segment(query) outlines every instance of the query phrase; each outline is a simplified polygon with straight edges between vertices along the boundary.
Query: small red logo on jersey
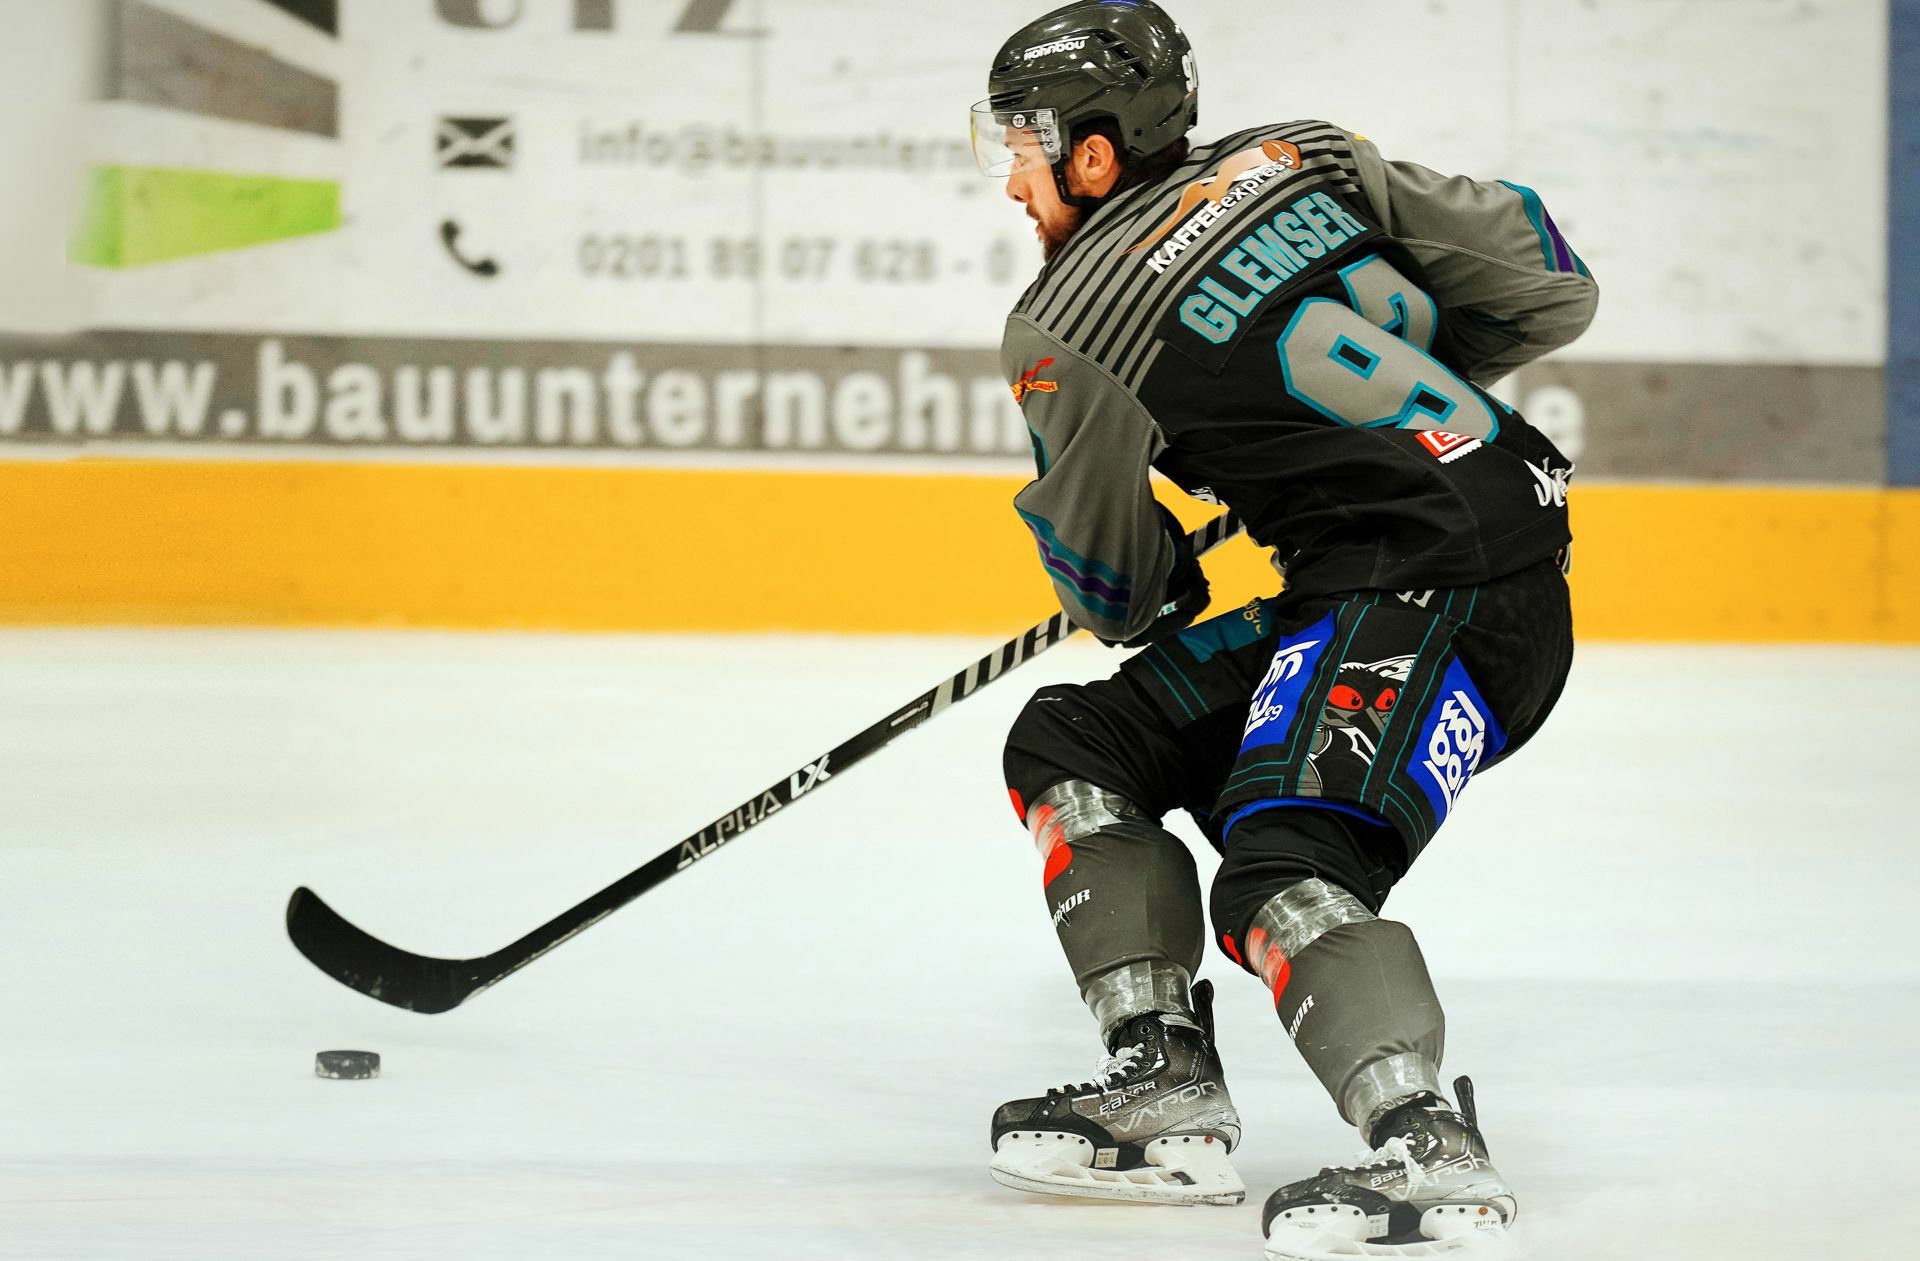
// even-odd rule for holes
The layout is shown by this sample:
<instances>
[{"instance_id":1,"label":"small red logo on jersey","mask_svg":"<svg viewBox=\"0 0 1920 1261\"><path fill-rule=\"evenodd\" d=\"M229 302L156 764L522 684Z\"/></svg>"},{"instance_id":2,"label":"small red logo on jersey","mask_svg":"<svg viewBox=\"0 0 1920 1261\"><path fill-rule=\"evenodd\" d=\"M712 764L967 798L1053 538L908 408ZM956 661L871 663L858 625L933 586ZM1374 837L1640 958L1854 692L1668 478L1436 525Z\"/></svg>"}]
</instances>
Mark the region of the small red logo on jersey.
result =
<instances>
[{"instance_id":1,"label":"small red logo on jersey","mask_svg":"<svg viewBox=\"0 0 1920 1261\"><path fill-rule=\"evenodd\" d=\"M1443 430L1426 430L1416 434L1416 440L1442 463L1449 463L1464 456L1481 447L1483 440L1464 434Z\"/></svg>"},{"instance_id":2,"label":"small red logo on jersey","mask_svg":"<svg viewBox=\"0 0 1920 1261\"><path fill-rule=\"evenodd\" d=\"M1031 369L1024 373L1010 387L1016 403L1023 403L1026 396L1031 392L1057 393L1059 389L1058 381L1037 381L1038 374L1056 363L1052 357L1040 361Z\"/></svg>"}]
</instances>

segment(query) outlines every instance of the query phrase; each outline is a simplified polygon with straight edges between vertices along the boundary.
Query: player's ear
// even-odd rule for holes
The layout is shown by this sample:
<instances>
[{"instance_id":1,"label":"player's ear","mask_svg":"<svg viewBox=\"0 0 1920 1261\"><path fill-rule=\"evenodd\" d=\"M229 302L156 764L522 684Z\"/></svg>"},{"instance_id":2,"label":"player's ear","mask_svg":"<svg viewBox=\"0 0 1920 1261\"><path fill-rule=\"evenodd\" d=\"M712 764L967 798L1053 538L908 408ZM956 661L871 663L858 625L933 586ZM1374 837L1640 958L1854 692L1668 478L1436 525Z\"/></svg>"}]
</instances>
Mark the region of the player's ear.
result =
<instances>
[{"instance_id":1,"label":"player's ear","mask_svg":"<svg viewBox=\"0 0 1920 1261\"><path fill-rule=\"evenodd\" d=\"M1074 162L1079 178L1076 183L1100 195L1118 178L1121 167L1120 157L1112 141L1105 135L1095 132L1078 141L1075 146Z\"/></svg>"}]
</instances>

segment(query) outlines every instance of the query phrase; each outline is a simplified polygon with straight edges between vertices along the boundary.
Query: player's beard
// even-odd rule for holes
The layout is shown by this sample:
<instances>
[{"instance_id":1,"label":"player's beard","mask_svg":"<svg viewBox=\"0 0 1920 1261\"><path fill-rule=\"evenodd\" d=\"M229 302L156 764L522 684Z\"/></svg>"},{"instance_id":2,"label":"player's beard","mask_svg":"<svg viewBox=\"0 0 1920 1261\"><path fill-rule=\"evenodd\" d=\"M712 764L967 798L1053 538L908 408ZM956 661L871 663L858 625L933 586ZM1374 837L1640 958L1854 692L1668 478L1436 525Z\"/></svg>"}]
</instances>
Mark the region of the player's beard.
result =
<instances>
[{"instance_id":1,"label":"player's beard","mask_svg":"<svg viewBox=\"0 0 1920 1261\"><path fill-rule=\"evenodd\" d=\"M1042 248L1044 261L1051 261L1060 250L1064 248L1081 225L1085 215L1083 210L1064 206L1062 213L1051 226L1035 217L1037 232Z\"/></svg>"}]
</instances>

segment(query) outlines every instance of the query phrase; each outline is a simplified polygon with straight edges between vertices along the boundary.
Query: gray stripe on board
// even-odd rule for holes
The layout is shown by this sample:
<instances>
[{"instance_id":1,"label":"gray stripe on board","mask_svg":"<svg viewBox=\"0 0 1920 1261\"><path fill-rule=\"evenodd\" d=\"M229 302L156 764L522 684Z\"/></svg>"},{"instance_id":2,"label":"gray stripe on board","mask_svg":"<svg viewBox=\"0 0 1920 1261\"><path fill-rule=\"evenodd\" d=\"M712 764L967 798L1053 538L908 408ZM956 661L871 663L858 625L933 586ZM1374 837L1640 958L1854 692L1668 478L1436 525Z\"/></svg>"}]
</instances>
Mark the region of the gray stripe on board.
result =
<instances>
[{"instance_id":1,"label":"gray stripe on board","mask_svg":"<svg viewBox=\"0 0 1920 1261\"><path fill-rule=\"evenodd\" d=\"M102 97L271 128L337 139L339 132L339 88L333 80L137 0L111 0L108 10L108 53Z\"/></svg>"}]
</instances>

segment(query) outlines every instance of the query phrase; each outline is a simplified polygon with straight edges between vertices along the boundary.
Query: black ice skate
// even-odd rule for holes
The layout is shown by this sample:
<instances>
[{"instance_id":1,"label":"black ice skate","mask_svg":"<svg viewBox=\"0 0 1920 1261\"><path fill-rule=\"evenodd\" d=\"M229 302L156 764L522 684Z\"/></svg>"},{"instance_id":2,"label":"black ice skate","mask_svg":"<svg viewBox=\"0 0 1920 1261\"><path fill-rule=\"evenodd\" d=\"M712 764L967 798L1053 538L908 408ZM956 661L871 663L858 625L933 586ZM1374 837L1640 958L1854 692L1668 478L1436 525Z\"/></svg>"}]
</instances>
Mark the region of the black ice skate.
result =
<instances>
[{"instance_id":1,"label":"black ice skate","mask_svg":"<svg viewBox=\"0 0 1920 1261\"><path fill-rule=\"evenodd\" d=\"M1240 1141L1240 1122L1227 1091L1213 1036L1210 982L1192 987L1201 1030L1156 1013L1133 1017L1114 1033L1113 1052L1090 1082L1056 1088L1043 1097L1011 1101L997 1109L992 1122L992 1177L1008 1187L1039 1193L1177 1204L1239 1204L1246 1195L1245 1184L1229 1164L1228 1153Z\"/></svg>"},{"instance_id":2,"label":"black ice skate","mask_svg":"<svg viewBox=\"0 0 1920 1261\"><path fill-rule=\"evenodd\" d=\"M1325 1169L1318 1176L1279 1188L1267 1201L1263 1217L1268 1256L1286 1261L1316 1261L1357 1256L1436 1257L1470 1248L1497 1251L1516 1210L1514 1196L1491 1164L1477 1124L1470 1079L1455 1082L1462 1107L1457 1113L1433 1093L1423 1095L1382 1116L1369 1138L1379 1149L1357 1166Z\"/></svg>"}]
</instances>

